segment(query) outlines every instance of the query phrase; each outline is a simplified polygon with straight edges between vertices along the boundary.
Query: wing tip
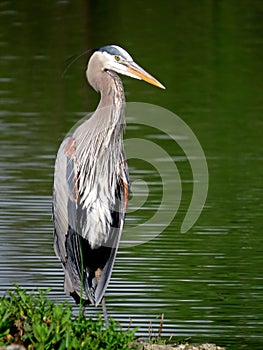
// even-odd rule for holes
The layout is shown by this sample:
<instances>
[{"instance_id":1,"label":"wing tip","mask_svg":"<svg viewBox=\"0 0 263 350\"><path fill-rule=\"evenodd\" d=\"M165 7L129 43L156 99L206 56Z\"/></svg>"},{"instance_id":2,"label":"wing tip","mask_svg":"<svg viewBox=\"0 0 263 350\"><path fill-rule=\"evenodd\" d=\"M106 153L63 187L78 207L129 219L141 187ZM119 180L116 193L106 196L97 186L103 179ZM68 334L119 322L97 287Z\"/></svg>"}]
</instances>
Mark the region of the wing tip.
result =
<instances>
[{"instance_id":1,"label":"wing tip","mask_svg":"<svg viewBox=\"0 0 263 350\"><path fill-rule=\"evenodd\" d=\"M87 299L82 297L75 291L69 294L75 301L77 305L81 305L85 307L91 304L93 304L91 300L89 298Z\"/></svg>"}]
</instances>

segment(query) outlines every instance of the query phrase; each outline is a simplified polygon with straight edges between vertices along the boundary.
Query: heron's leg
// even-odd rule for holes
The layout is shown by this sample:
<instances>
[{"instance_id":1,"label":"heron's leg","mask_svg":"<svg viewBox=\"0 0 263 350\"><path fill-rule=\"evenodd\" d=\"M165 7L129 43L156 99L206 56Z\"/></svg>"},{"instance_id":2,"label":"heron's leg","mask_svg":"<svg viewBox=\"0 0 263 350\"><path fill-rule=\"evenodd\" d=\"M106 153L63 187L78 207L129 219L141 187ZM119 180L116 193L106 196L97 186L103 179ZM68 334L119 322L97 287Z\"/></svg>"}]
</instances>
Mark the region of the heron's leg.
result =
<instances>
[{"instance_id":1,"label":"heron's leg","mask_svg":"<svg viewBox=\"0 0 263 350\"><path fill-rule=\"evenodd\" d=\"M102 304L102 308L104 320L106 328L108 328L109 324L109 320L106 304L105 297L103 297L101 304Z\"/></svg>"},{"instance_id":2,"label":"heron's leg","mask_svg":"<svg viewBox=\"0 0 263 350\"><path fill-rule=\"evenodd\" d=\"M106 328L109 326L109 318L108 316L106 304L105 297L103 297L102 302L101 300L103 315ZM95 275L97 283L99 283L101 277L102 271L99 267L95 272Z\"/></svg>"}]
</instances>

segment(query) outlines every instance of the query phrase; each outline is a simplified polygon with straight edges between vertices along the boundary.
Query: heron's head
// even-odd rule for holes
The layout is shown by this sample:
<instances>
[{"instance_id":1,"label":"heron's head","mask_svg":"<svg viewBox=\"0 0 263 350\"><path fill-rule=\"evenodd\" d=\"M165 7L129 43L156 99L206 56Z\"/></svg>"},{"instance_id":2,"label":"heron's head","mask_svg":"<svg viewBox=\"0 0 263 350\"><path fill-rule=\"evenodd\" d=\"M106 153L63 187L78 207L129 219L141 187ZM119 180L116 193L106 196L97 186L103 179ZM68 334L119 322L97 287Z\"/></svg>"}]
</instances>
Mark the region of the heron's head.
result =
<instances>
[{"instance_id":1,"label":"heron's head","mask_svg":"<svg viewBox=\"0 0 263 350\"><path fill-rule=\"evenodd\" d=\"M100 63L101 69L105 71L109 70L121 74L137 79L145 81L160 88L165 89L165 87L156 79L137 64L133 60L129 53L122 48L118 46L114 45L110 45L99 48L101 49L96 50L93 56L96 56Z\"/></svg>"}]
</instances>

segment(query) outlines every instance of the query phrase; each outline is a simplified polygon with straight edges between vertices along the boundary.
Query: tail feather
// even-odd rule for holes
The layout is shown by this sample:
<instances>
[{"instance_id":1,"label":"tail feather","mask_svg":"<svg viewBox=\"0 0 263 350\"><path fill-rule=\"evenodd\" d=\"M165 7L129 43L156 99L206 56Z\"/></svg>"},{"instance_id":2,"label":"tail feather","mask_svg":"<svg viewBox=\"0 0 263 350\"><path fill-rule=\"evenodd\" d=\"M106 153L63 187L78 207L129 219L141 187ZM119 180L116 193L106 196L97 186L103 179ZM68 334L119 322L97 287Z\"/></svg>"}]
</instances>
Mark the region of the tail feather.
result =
<instances>
[{"instance_id":1,"label":"tail feather","mask_svg":"<svg viewBox=\"0 0 263 350\"><path fill-rule=\"evenodd\" d=\"M70 228L67 235L66 244L66 251L67 255L66 262L64 265L65 275L64 289L66 294L73 296L77 303L81 301L97 305L99 304L103 296L110 274L111 269L116 255L115 248L102 246L98 248L92 249L88 241L83 238Z\"/></svg>"}]
</instances>

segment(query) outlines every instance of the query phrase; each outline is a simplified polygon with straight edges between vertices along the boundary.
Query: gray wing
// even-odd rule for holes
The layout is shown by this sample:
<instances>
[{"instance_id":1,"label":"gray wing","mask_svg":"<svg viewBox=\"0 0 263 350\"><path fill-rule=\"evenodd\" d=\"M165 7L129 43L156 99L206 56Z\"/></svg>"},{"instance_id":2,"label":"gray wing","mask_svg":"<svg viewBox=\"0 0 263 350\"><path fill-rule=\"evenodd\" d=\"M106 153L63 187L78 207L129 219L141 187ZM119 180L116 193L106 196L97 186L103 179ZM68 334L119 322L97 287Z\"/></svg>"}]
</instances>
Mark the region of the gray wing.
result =
<instances>
[{"instance_id":1,"label":"gray wing","mask_svg":"<svg viewBox=\"0 0 263 350\"><path fill-rule=\"evenodd\" d=\"M68 242L68 236L70 232L70 228L75 226L74 222L76 215L76 198L77 194L75 177L77 173L73 155L74 155L74 139L71 137L66 137L60 146L57 156L55 166L53 196L53 209L54 231L54 249L63 266L65 274L65 290L66 294L74 293L74 286L77 285L79 267L70 263L71 257L68 253L67 240Z\"/></svg>"},{"instance_id":2,"label":"gray wing","mask_svg":"<svg viewBox=\"0 0 263 350\"><path fill-rule=\"evenodd\" d=\"M55 166L54 178L53 197L53 209L54 231L54 247L56 255L58 256L63 264L66 262L66 237L68 229L69 223L68 206L68 202L71 198L69 189L73 189L72 179L68 178L67 174L70 173L69 169L70 165L72 168L72 162L66 151L66 146L69 144L71 137L66 137L60 146L57 156Z\"/></svg>"},{"instance_id":3,"label":"gray wing","mask_svg":"<svg viewBox=\"0 0 263 350\"><path fill-rule=\"evenodd\" d=\"M78 183L79 170L77 162L75 158L75 141L73 137L67 137L62 143L58 152L55 168L53 199L54 233L54 247L56 254L61 259L65 274L65 283L64 285L66 294L72 295L78 303L82 299L93 304L98 305L103 297L109 281L117 251L121 234L123 228L125 211L128 199L128 174L126 162L122 159L120 166L121 170L120 175L116 184L115 195L117 200L115 206L111 211L111 218L112 218L107 241L101 246L92 249L88 241L82 233L81 228L82 224L88 221L91 214L82 201Z\"/></svg>"}]
</instances>

